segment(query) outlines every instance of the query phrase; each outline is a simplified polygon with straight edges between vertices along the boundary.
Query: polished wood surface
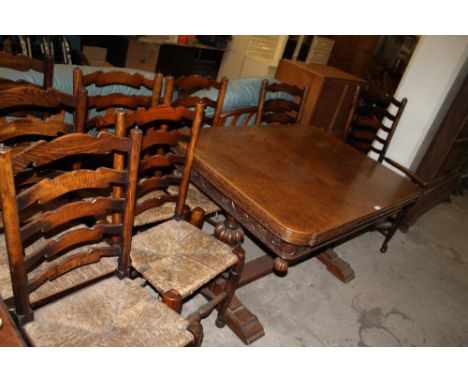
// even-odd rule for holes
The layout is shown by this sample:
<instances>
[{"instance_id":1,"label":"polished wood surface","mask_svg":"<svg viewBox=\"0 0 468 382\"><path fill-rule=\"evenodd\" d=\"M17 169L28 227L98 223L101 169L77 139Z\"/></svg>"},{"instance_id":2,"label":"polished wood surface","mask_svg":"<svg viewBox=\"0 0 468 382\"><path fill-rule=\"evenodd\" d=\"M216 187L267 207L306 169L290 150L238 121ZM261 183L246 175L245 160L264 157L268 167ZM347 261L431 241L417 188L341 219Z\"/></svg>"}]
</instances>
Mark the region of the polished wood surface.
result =
<instances>
[{"instance_id":1,"label":"polished wood surface","mask_svg":"<svg viewBox=\"0 0 468 382\"><path fill-rule=\"evenodd\" d=\"M349 230L361 223L371 220L410 203L417 197L418 189L410 182L352 148L323 130L306 125L288 125L284 126L252 126L245 128L204 129L201 133L194 164L195 169L202 172L228 198L236 201L239 206L253 215L276 236L291 244L313 246Z\"/></svg>"}]
</instances>

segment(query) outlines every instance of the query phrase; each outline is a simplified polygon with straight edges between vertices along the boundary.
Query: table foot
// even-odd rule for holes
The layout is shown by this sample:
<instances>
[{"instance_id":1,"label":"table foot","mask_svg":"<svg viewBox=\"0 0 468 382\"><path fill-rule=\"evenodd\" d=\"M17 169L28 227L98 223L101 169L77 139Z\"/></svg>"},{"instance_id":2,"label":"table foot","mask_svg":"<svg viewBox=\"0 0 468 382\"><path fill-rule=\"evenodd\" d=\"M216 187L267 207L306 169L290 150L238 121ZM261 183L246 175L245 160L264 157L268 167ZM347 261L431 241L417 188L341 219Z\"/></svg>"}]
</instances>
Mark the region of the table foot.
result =
<instances>
[{"instance_id":1,"label":"table foot","mask_svg":"<svg viewBox=\"0 0 468 382\"><path fill-rule=\"evenodd\" d=\"M250 344L257 340L265 335L263 327L256 316L249 311L235 295L234 295L226 312L226 323L235 334L241 339L244 344ZM203 296L209 300L213 298L214 295L220 293L224 287L224 281L220 281L212 285L210 289L206 288L202 290Z\"/></svg>"},{"instance_id":2,"label":"table foot","mask_svg":"<svg viewBox=\"0 0 468 382\"><path fill-rule=\"evenodd\" d=\"M329 249L316 256L316 258L326 265L328 271L331 273L341 281L345 283L349 282L355 278L355 273L350 264L345 261L339 257L333 249Z\"/></svg>"}]
</instances>

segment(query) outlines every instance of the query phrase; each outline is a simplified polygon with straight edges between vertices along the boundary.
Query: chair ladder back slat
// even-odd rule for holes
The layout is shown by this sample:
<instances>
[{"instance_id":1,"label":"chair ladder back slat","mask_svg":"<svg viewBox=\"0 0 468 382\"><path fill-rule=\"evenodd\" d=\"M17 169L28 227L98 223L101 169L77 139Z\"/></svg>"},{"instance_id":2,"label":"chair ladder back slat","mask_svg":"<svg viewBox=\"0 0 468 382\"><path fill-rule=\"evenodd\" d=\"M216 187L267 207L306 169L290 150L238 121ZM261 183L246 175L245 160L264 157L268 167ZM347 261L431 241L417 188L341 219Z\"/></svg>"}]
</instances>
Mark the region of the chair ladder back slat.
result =
<instances>
[{"instance_id":1,"label":"chair ladder back slat","mask_svg":"<svg viewBox=\"0 0 468 382\"><path fill-rule=\"evenodd\" d=\"M25 267L28 273L38 265L39 265L41 261L55 258L57 254L61 253L71 247L90 242L94 242L101 239L106 235L114 235L121 234L122 228L121 224L101 224L88 228L80 228L64 233L58 237L54 237L54 240L50 240L41 248L29 255L25 257Z\"/></svg>"}]
</instances>

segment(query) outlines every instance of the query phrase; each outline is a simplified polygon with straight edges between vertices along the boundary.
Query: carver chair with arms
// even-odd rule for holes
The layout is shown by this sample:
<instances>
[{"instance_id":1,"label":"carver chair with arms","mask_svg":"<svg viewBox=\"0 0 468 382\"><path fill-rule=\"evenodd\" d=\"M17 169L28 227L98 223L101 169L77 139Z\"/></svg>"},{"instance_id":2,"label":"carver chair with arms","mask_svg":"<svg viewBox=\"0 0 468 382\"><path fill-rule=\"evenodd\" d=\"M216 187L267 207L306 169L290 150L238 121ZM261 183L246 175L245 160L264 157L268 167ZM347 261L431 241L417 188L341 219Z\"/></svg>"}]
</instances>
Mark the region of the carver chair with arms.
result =
<instances>
[{"instance_id":1,"label":"carver chair with arms","mask_svg":"<svg viewBox=\"0 0 468 382\"><path fill-rule=\"evenodd\" d=\"M400 171L405 175L422 190L428 186L428 183L419 177L412 171L388 157L386 153L388 149L407 103L407 98L403 98L400 102L392 96L376 89L366 88L361 93L361 98L353 114L347 136L345 138L348 143L364 153L371 153L371 156L376 156L376 160L380 163L385 162ZM386 221L378 225L376 229L383 234L385 238L380 250L383 253L387 251L389 242L395 233L404 216L405 210L396 215L391 217Z\"/></svg>"}]
</instances>

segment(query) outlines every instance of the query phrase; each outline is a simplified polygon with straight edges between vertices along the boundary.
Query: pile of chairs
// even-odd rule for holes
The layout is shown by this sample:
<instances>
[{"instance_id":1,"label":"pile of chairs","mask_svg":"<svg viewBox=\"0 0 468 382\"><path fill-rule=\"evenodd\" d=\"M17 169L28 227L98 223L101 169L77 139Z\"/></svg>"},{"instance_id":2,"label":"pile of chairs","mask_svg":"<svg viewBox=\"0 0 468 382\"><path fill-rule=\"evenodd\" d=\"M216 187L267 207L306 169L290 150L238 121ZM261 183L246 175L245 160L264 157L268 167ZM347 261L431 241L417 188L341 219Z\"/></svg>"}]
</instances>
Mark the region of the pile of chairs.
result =
<instances>
[{"instance_id":1,"label":"pile of chairs","mask_svg":"<svg viewBox=\"0 0 468 382\"><path fill-rule=\"evenodd\" d=\"M226 323L225 313L236 287L243 265L244 254L240 248L233 249L200 230L204 213L200 207L190 208L186 203L191 168L205 107L202 103L196 103L194 109L169 105L164 94L160 97L162 78L145 79L138 75L128 76L118 72L85 76L76 71L74 95L68 95L49 87L45 89L20 81L1 80L0 97L1 126L0 131L1 220L0 243L0 294L13 313L28 344L42 346L172 346L199 345L202 338L200 320L218 307L217 325L221 327ZM152 97L126 96L122 93L88 98L85 86L92 82L103 87L106 81L126 82L133 86L151 85ZM224 290L185 319L180 314L183 300L219 277L226 278ZM135 215L140 216L151 210L162 212L153 213L142 225L134 225ZM155 289L150 293L135 276L143 276ZM73 123L67 124L62 116L65 110L73 114ZM90 118L90 108L96 108L105 114ZM96 135L87 134L92 127L99 130Z\"/></svg>"},{"instance_id":2,"label":"pile of chairs","mask_svg":"<svg viewBox=\"0 0 468 382\"><path fill-rule=\"evenodd\" d=\"M151 78L116 70L84 74L77 67L73 73L73 95L53 89L53 59L47 55L43 61L0 53L0 65L22 71L31 69L43 73L44 82L41 87L22 81L0 80L0 192L1 196L0 251L0 296L10 308L27 344L39 346L173 346L200 345L204 333L200 321L217 308L216 326L223 327L226 323L226 310L236 289L244 263L244 252L240 247L232 248L200 230L206 217L220 209L189 182L197 140L202 126L222 127L228 117L222 111L228 80L219 81L195 75L176 79L158 74ZM287 121L293 123L299 119L307 90L275 84L271 87L265 80L254 114L256 123L287 120L271 118L276 113L288 115ZM185 318L181 316L183 301L203 288L210 301ZM148 95L133 95L108 91L122 85L134 89L145 88ZM280 90L293 94L288 99L269 102L266 93ZM217 99L196 96L196 90L217 88ZM216 295L208 288L219 278L224 278L224 290ZM87 95L91 86L101 89L100 95ZM72 122L66 123L65 113L73 115ZM244 109L230 114L240 116Z\"/></svg>"}]
</instances>

